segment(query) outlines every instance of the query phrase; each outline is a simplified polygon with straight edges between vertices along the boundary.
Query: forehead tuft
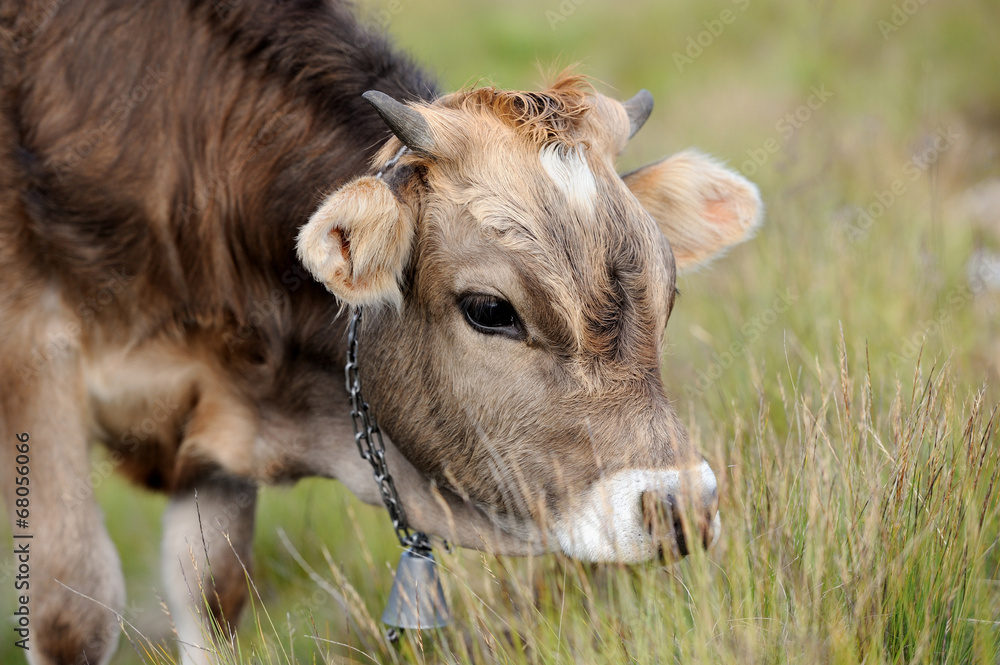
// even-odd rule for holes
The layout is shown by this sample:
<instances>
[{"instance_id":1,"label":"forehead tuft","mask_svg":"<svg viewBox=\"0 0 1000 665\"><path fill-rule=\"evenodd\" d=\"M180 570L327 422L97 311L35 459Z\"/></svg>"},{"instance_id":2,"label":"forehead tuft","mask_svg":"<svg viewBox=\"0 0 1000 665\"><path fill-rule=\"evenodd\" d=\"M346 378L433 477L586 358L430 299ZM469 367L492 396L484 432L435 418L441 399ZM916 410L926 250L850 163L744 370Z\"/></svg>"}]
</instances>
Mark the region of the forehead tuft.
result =
<instances>
[{"instance_id":1,"label":"forehead tuft","mask_svg":"<svg viewBox=\"0 0 1000 665\"><path fill-rule=\"evenodd\" d=\"M593 88L584 76L564 72L548 89L539 92L502 90L494 87L473 88L457 92L442 100L443 105L469 112L486 113L495 117L540 147L555 143L572 146L577 143L581 122L593 105Z\"/></svg>"}]
</instances>

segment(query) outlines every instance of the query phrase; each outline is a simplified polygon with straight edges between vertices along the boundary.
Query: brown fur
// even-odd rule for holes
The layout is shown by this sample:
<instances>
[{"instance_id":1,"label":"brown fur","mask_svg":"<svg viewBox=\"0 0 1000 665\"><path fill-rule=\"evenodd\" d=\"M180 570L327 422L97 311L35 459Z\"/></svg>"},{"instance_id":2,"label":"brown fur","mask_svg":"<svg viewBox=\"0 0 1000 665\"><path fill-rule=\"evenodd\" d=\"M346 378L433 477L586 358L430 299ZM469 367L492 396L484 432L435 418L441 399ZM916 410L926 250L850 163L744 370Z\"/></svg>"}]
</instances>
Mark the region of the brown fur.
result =
<instances>
[{"instance_id":1,"label":"brown fur","mask_svg":"<svg viewBox=\"0 0 1000 665\"><path fill-rule=\"evenodd\" d=\"M366 501L380 500L369 471L354 449L343 389L344 305L366 304L360 361L366 394L390 439L386 455L413 526L445 534L460 544L523 553L554 549L551 526L569 519L588 490L618 471L688 469L701 461L668 403L660 375L661 338L673 305L676 266L691 266L749 235L759 221L759 200L752 185L714 163L681 155L621 179L613 164L630 131L623 105L597 93L581 77L566 73L541 93L478 88L439 97L424 75L382 40L361 30L342 2L97 2L0 4L0 438L30 432L36 462L31 467L37 529L48 536L34 563L39 586L33 600L41 647L33 663L107 662L117 634L115 617L54 582L54 578L114 609L123 603L121 572L87 481L89 442L104 442L118 467L143 484L170 493L164 560L173 611L186 618L184 587L207 590L212 613L235 622L245 590L237 557L249 558L255 485L317 475L339 478ZM378 180L373 177L401 147L361 94L371 88L411 102L431 128L433 151L406 154ZM515 307L525 330L518 339L483 334L470 327L457 303L469 292L503 297ZM1 484L9 514L15 497L8 446L4 445Z\"/></svg>"}]
</instances>

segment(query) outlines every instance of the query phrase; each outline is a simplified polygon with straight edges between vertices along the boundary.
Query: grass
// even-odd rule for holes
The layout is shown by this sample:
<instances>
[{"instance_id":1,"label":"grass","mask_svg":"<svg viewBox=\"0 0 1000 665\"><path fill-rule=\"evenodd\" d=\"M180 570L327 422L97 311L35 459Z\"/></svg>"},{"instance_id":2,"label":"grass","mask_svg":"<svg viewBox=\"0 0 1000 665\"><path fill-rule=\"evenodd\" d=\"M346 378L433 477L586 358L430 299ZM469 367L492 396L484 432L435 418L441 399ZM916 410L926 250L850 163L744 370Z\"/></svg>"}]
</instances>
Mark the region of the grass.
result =
<instances>
[{"instance_id":1,"label":"grass","mask_svg":"<svg viewBox=\"0 0 1000 665\"><path fill-rule=\"evenodd\" d=\"M1000 297L968 270L974 252L1000 252L1000 223L979 223L960 200L976 184L1000 176L1000 81L994 73L1000 54L991 2L925 3L884 37L878 21L892 21L893 5L862 2L791 3L774 0L681 4L641 0L627 6L595 2L372 2L363 11L389 11L388 29L451 89L486 77L508 88L537 84L537 63L584 61L587 72L628 97L641 86L653 91L658 109L622 158L623 171L694 144L745 171L761 187L768 218L759 237L680 283L682 294L667 332L665 376L676 407L719 475L724 534L715 548L668 567L592 567L554 556L531 559L498 558L471 551L440 553L456 625L442 631L405 634L398 646L389 646L378 623L399 553L384 511L360 504L335 483L314 481L263 492L255 549L254 604L243 618L240 641L222 660L228 663L538 663L669 662L994 663L1000 661L1000 411ZM132 625L113 663L171 663L169 625L158 602L157 555L162 498L136 491L113 477L97 489L126 570ZM680 72L673 57L728 8L736 17ZM777 125L823 87L833 94L788 134ZM862 216L898 179L904 190L863 228ZM6 638L0 645L0 663L24 662ZM953 134L943 150L927 153L937 131ZM10 614L12 593L3 589L0 613ZM778 146L755 164L769 138Z\"/></svg>"}]
</instances>

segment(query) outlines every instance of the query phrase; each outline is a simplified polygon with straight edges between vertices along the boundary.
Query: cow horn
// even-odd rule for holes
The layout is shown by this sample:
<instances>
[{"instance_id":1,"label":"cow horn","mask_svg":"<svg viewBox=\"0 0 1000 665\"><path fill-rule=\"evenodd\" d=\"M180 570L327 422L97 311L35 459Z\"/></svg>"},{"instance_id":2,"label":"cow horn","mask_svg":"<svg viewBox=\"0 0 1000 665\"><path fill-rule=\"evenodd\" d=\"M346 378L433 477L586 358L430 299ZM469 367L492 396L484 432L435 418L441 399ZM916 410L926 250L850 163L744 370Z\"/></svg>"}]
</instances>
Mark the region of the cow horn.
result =
<instances>
[{"instance_id":1,"label":"cow horn","mask_svg":"<svg viewBox=\"0 0 1000 665\"><path fill-rule=\"evenodd\" d=\"M653 97L647 89L642 89L630 99L623 103L630 122L629 140L633 137L645 123L653 109L654 102Z\"/></svg>"},{"instance_id":2,"label":"cow horn","mask_svg":"<svg viewBox=\"0 0 1000 665\"><path fill-rule=\"evenodd\" d=\"M417 152L430 153L433 148L433 141L429 126L425 118L417 111L410 107L379 91L371 90L364 93L362 97L373 106L397 138L412 150Z\"/></svg>"}]
</instances>

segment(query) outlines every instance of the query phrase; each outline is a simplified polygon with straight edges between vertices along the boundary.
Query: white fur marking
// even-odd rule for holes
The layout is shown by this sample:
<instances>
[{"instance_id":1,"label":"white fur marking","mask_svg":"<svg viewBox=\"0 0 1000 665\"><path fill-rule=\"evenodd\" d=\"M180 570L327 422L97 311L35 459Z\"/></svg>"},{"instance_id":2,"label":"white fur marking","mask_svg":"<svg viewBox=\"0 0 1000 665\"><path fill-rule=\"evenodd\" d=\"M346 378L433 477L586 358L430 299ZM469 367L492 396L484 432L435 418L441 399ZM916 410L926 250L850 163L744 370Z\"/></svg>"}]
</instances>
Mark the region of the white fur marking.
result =
<instances>
[{"instance_id":1,"label":"white fur marking","mask_svg":"<svg viewBox=\"0 0 1000 665\"><path fill-rule=\"evenodd\" d=\"M642 492L653 491L666 495L689 494L700 496L708 503L717 491L716 478L706 461L698 467L684 471L632 470L619 471L595 483L574 511L552 530L563 552L575 558L590 561L642 562L655 557L659 546L646 530L642 514L641 499ZM712 518L710 540L713 545L722 529L718 512Z\"/></svg>"},{"instance_id":2,"label":"white fur marking","mask_svg":"<svg viewBox=\"0 0 1000 665\"><path fill-rule=\"evenodd\" d=\"M552 180L563 192L572 204L585 210L593 211L597 193L596 181L581 148L568 149L556 144L552 144L543 148L539 153L539 159L543 167Z\"/></svg>"}]
</instances>

